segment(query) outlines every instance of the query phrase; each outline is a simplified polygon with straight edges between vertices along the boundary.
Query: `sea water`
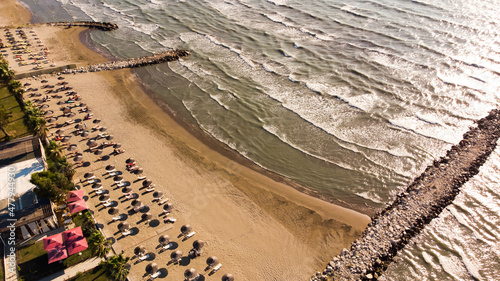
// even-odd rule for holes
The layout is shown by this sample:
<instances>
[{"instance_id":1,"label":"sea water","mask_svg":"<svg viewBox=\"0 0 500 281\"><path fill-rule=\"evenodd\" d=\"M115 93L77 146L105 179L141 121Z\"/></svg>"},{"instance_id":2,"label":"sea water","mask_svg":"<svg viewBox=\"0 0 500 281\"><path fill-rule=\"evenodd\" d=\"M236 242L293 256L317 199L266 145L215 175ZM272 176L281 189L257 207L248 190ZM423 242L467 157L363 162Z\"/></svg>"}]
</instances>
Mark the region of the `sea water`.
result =
<instances>
[{"instance_id":1,"label":"sea water","mask_svg":"<svg viewBox=\"0 0 500 281\"><path fill-rule=\"evenodd\" d=\"M499 105L498 91L500 84L500 7L494 0L421 0L417 1L389 0L346 1L330 0L303 1L295 0L59 0L45 1L23 0L35 14L34 21L84 20L109 21L121 26L114 32L92 31L91 38L99 48L118 58L130 58L177 48L188 49L192 55L179 61L138 69L137 73L152 92L181 118L258 165L293 180L317 193L354 208L377 209L389 202L433 161L444 155L451 146L458 143L469 127ZM498 150L474 179L465 185L457 200L398 256L398 262L389 268L385 280L416 280L421 276L427 280L491 280L500 275L499 222L500 209L497 173L500 169Z\"/></svg>"}]
</instances>

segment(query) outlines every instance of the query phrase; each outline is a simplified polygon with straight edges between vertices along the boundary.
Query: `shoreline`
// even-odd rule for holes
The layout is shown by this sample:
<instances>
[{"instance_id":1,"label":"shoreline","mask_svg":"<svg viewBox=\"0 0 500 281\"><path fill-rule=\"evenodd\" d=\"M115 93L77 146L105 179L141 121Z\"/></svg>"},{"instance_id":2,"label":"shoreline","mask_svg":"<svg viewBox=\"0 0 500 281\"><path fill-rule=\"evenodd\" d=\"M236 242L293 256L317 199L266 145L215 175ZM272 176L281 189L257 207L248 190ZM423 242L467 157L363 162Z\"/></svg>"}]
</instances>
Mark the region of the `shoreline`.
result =
<instances>
[{"instance_id":1,"label":"shoreline","mask_svg":"<svg viewBox=\"0 0 500 281\"><path fill-rule=\"evenodd\" d=\"M283 178L259 167L258 171L224 154L238 154L233 151L215 149L191 133L190 129L177 120L147 93L132 70L116 70L97 73L70 75L65 76L96 114L124 145L125 149L144 166L145 172L161 185L169 187L165 189L179 207L179 217L195 224L212 248L224 261L226 269L231 269L239 275L260 280L285 276L295 280L308 277L332 257L350 244L364 230L370 219L364 214L329 203L318 198L302 193ZM89 29L79 28L57 31L51 44L60 44L59 48L54 48L53 56L60 56L62 60L81 65L109 60L86 45L82 39L90 34ZM241 250L242 242L254 246L250 249ZM78 170L76 177L80 177L86 171ZM134 268L134 276L138 276L138 270ZM243 162L255 164L245 158Z\"/></svg>"},{"instance_id":2,"label":"shoreline","mask_svg":"<svg viewBox=\"0 0 500 281\"><path fill-rule=\"evenodd\" d=\"M211 149L233 161L272 179L275 181L292 187L305 195L313 197L331 204L335 205L361 213L370 217L376 214L378 210L369 206L358 204L352 204L324 195L296 182L285 176L255 164L252 160L246 158L225 144L208 135L197 126L189 122L179 115L162 100L156 97L153 91L147 87L139 77L135 70L131 69L131 74L135 77L136 81L141 87L142 91L159 107L180 126L190 133L194 137ZM90 30L87 29L80 33L80 39L83 45L107 59L111 61L115 61L119 59L99 48L93 43L90 37Z\"/></svg>"}]
</instances>

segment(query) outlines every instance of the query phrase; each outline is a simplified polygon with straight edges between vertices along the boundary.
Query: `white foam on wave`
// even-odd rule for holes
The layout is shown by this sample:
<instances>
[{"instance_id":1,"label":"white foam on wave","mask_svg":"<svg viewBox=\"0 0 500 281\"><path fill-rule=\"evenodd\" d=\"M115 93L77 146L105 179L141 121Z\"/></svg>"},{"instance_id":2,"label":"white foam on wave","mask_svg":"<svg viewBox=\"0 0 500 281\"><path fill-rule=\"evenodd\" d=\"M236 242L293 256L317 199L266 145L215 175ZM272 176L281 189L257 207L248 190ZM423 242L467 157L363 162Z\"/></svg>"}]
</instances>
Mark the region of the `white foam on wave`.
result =
<instances>
[{"instance_id":1,"label":"white foam on wave","mask_svg":"<svg viewBox=\"0 0 500 281\"><path fill-rule=\"evenodd\" d=\"M368 191L365 192L359 192L354 194L358 195L358 196L373 202L379 204L385 203L384 202L384 200L374 192Z\"/></svg>"}]
</instances>

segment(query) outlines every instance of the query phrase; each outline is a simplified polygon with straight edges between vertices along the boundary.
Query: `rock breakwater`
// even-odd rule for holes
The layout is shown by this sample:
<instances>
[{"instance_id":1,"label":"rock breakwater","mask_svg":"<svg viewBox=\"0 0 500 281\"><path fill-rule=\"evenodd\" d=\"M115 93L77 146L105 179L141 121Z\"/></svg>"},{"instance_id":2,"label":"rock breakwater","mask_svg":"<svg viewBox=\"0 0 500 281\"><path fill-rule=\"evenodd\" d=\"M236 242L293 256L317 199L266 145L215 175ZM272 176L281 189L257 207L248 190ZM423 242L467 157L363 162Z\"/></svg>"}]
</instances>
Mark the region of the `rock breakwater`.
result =
<instances>
[{"instance_id":1,"label":"rock breakwater","mask_svg":"<svg viewBox=\"0 0 500 281\"><path fill-rule=\"evenodd\" d=\"M477 173L488 157L495 148L500 134L500 110L492 110L489 115L476 122L477 125L464 134L463 140L448 151L447 155L436 161L411 183L404 192L398 195L394 202L374 217L360 238L352 243L350 250L345 249L327 265L323 272L318 272L310 280L327 280L332 277L336 280L376 280L387 267L399 250L403 248L411 238L418 234L423 227L440 214L443 209L451 203L460 191L461 186Z\"/></svg>"},{"instance_id":2,"label":"rock breakwater","mask_svg":"<svg viewBox=\"0 0 500 281\"><path fill-rule=\"evenodd\" d=\"M148 56L146 56L124 60L120 60L97 64L84 67L80 67L73 69L67 69L61 73L65 74L93 72L107 70L112 70L126 68L132 68L167 62L177 60L182 57L188 56L190 53L186 50L173 50L169 51L158 53Z\"/></svg>"}]
</instances>

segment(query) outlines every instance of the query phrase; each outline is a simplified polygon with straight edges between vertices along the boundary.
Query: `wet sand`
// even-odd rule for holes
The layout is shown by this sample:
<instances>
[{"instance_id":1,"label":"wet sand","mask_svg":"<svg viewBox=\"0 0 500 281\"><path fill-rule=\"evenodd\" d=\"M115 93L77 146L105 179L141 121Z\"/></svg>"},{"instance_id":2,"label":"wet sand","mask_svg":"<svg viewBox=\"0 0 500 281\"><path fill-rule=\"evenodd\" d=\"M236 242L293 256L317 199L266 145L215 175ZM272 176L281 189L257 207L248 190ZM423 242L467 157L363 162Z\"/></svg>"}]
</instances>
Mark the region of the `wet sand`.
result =
<instances>
[{"instance_id":1,"label":"wet sand","mask_svg":"<svg viewBox=\"0 0 500 281\"><path fill-rule=\"evenodd\" d=\"M220 271L212 276L205 275L208 280L220 280L220 276L227 272L233 273L239 280L305 280L325 264L360 235L370 220L367 216L326 202L304 194L287 185L226 157L202 143L161 109L143 90L134 75L128 70L120 70L64 76L69 83L93 111L95 117L102 119L102 123L127 152L119 157L111 158L119 169L124 169L124 158L134 157L145 172L175 205L176 211L172 214L179 220L171 227L162 226L154 229L139 225L139 235L118 240L115 224L107 228L110 217L105 210L95 209L96 220L104 224L105 234L116 238L114 248L131 256L134 247L140 244L153 251L158 237L165 233L176 238L181 225L188 223L196 230L196 238L207 241L204 254L187 266L168 267L168 279L180 279L185 269L193 266L201 273L207 257L213 255L218 257L224 265ZM44 41L51 52L51 58L69 64L84 65L106 61L104 57L90 50L81 43L79 34L85 29L77 28L61 29L55 33L42 27L35 27L36 32ZM81 178L86 171L104 171L103 167L111 162L91 160L91 166L77 169L76 178ZM147 262L132 265L131 280L142 280ZM165 268L169 253L157 253L154 262ZM47 79L51 83L57 83L56 75L25 79L37 84L42 79ZM193 238L179 245L189 250ZM96 196L89 198L89 205L99 205ZM154 212L159 213L162 207L148 203ZM134 224L138 220L136 216L130 223ZM130 204L124 201L123 208Z\"/></svg>"}]
</instances>

